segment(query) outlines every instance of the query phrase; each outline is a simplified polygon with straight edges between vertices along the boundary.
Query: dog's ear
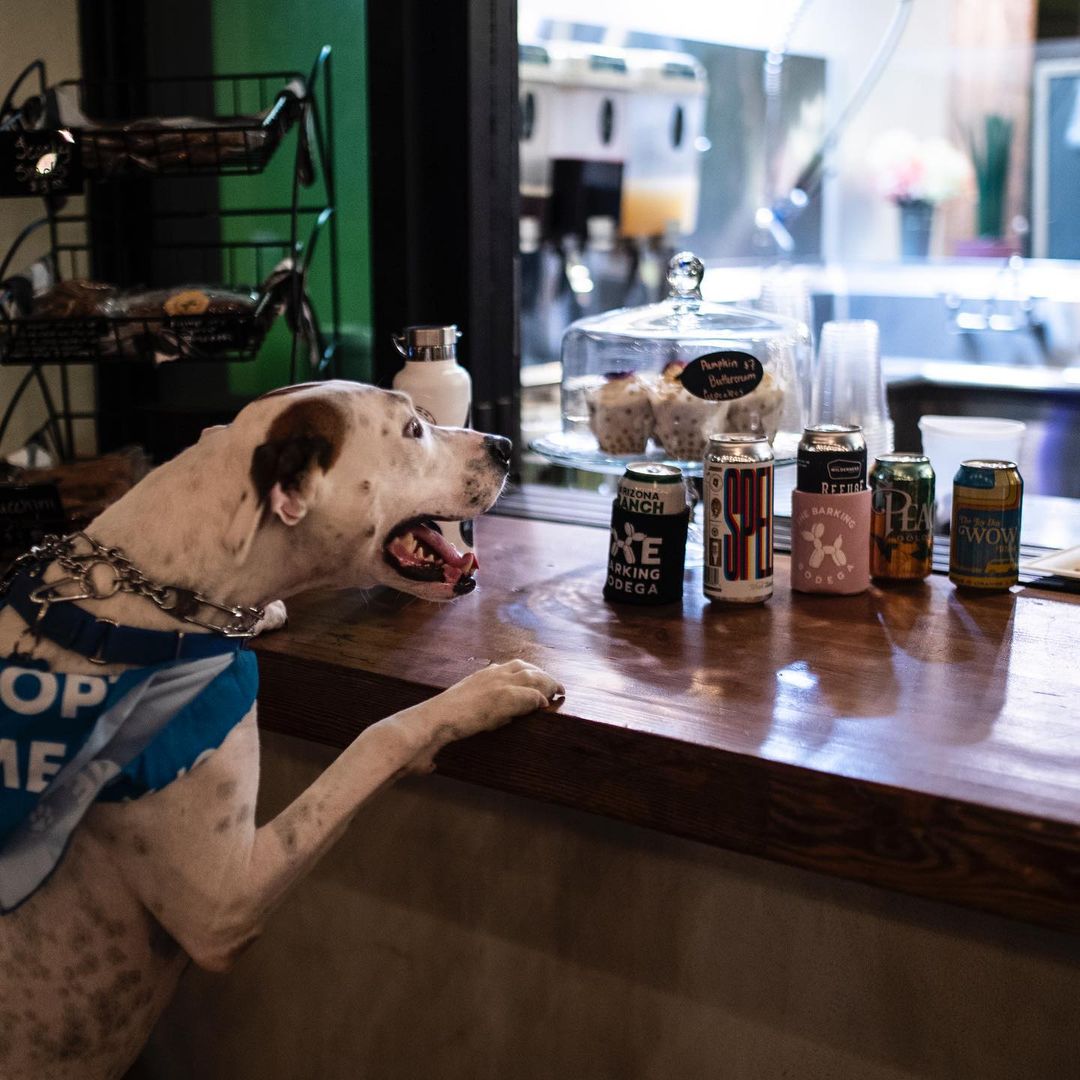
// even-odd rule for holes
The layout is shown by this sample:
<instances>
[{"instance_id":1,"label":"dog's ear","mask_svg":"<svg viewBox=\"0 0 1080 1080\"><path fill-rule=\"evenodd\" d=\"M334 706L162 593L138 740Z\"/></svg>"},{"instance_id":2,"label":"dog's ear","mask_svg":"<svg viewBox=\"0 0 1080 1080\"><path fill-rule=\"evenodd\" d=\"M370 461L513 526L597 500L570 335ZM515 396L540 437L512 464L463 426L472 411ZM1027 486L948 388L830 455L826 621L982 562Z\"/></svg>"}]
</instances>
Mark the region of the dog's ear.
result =
<instances>
[{"instance_id":1,"label":"dog's ear","mask_svg":"<svg viewBox=\"0 0 1080 1080\"><path fill-rule=\"evenodd\" d=\"M283 410L272 423L264 441L254 449L249 468L250 483L244 490L225 537L226 547L239 563L246 559L258 530L268 513L289 526L296 526L316 502L326 474L340 454L345 437L346 423L344 411L324 397L306 397Z\"/></svg>"}]
</instances>

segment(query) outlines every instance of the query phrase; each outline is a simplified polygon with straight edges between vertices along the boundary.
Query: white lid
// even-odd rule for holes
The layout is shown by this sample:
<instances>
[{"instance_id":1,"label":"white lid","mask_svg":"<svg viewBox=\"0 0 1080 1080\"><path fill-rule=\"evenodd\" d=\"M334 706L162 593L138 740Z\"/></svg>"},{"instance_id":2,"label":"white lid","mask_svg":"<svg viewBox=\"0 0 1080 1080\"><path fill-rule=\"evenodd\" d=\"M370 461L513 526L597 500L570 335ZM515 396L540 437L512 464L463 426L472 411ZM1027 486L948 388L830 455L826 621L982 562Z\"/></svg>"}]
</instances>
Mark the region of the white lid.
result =
<instances>
[{"instance_id":1,"label":"white lid","mask_svg":"<svg viewBox=\"0 0 1080 1080\"><path fill-rule=\"evenodd\" d=\"M523 87L531 83L552 83L557 81L558 75L552 64L550 52L545 44L519 42L518 51L518 59L519 81Z\"/></svg>"},{"instance_id":2,"label":"white lid","mask_svg":"<svg viewBox=\"0 0 1080 1080\"><path fill-rule=\"evenodd\" d=\"M565 87L588 88L600 88L623 91L632 89L633 81L627 57L627 50L575 42L556 41L544 43L538 50L536 46L519 46L519 75L522 81L553 82ZM543 62L542 54L547 56L547 63Z\"/></svg>"},{"instance_id":3,"label":"white lid","mask_svg":"<svg viewBox=\"0 0 1080 1080\"><path fill-rule=\"evenodd\" d=\"M667 278L671 292L666 300L645 306L617 309L578 320L567 329L566 336L583 335L594 341L617 338L640 342L727 343L742 341L779 339L794 341L800 332L799 324L783 317L703 300L700 293L700 284L704 271L704 264L689 252L680 252L670 260Z\"/></svg>"},{"instance_id":4,"label":"white lid","mask_svg":"<svg viewBox=\"0 0 1080 1080\"><path fill-rule=\"evenodd\" d=\"M1022 434L1027 428L1023 422L1003 418L999 418L926 414L919 419L918 426L921 432L930 431L941 435L962 438L970 438L974 436L1012 436Z\"/></svg>"},{"instance_id":5,"label":"white lid","mask_svg":"<svg viewBox=\"0 0 1080 1080\"><path fill-rule=\"evenodd\" d=\"M704 67L692 54L648 49L627 49L625 53L628 65L633 76L634 88L684 97L704 96L708 90L708 78Z\"/></svg>"}]
</instances>

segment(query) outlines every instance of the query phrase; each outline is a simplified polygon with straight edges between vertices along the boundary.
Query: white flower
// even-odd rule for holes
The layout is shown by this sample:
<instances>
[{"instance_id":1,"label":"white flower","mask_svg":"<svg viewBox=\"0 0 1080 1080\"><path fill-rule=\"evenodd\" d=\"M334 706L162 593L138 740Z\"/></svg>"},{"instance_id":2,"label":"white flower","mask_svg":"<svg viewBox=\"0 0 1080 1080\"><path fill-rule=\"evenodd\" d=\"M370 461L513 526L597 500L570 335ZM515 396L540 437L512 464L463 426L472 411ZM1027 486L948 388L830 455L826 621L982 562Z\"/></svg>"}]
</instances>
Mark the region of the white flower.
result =
<instances>
[{"instance_id":1,"label":"white flower","mask_svg":"<svg viewBox=\"0 0 1080 1080\"><path fill-rule=\"evenodd\" d=\"M920 200L935 204L973 191L973 171L969 158L941 136L935 136L920 140L911 132L896 129L881 133L867 150L866 163L877 192L894 201Z\"/></svg>"}]
</instances>

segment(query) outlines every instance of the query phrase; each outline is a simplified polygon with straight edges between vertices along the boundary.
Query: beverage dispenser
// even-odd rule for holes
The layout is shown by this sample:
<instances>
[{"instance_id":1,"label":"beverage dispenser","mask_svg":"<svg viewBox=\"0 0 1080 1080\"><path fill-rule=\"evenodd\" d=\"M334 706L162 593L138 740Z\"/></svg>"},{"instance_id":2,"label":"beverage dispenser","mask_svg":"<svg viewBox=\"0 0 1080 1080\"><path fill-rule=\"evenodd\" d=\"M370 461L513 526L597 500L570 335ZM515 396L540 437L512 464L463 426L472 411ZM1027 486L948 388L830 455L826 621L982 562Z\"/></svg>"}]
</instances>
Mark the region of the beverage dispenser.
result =
<instances>
[{"instance_id":1,"label":"beverage dispenser","mask_svg":"<svg viewBox=\"0 0 1080 1080\"><path fill-rule=\"evenodd\" d=\"M551 41L519 45L522 357L527 365L557 361L560 332L572 321L610 309L657 300L662 294L664 267L677 237L695 229L698 207L699 161L707 80L702 66L689 54L612 47L579 42Z\"/></svg>"},{"instance_id":2,"label":"beverage dispenser","mask_svg":"<svg viewBox=\"0 0 1080 1080\"><path fill-rule=\"evenodd\" d=\"M621 233L627 237L686 236L696 230L700 187L700 158L708 84L704 67L689 54L634 49L625 52L634 92L629 101L628 130L628 152L624 169L621 208Z\"/></svg>"},{"instance_id":3,"label":"beverage dispenser","mask_svg":"<svg viewBox=\"0 0 1080 1080\"><path fill-rule=\"evenodd\" d=\"M607 217L618 223L620 211L622 176L628 150L629 133L627 119L632 84L625 52L577 43L552 42L547 45L554 82L547 150L551 163L551 184L550 231L556 242L569 235L583 239L588 235L588 218Z\"/></svg>"}]
</instances>

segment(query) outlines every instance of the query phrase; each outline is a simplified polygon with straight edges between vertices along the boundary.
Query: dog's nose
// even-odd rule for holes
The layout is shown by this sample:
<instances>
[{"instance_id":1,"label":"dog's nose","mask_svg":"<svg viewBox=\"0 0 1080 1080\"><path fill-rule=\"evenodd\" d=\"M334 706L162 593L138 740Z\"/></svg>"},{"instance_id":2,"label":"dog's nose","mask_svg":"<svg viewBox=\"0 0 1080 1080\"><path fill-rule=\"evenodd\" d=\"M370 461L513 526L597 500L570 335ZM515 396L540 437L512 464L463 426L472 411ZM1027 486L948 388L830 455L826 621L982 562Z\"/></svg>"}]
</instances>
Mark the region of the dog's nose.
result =
<instances>
[{"instance_id":1,"label":"dog's nose","mask_svg":"<svg viewBox=\"0 0 1080 1080\"><path fill-rule=\"evenodd\" d=\"M483 440L483 444L497 465L503 468L509 468L512 450L512 441L502 436L486 435Z\"/></svg>"}]
</instances>

